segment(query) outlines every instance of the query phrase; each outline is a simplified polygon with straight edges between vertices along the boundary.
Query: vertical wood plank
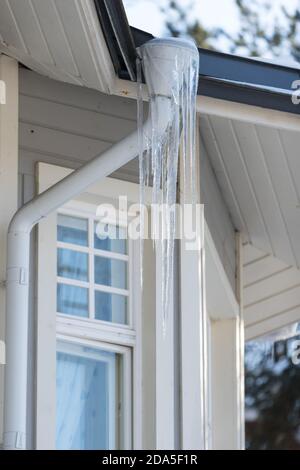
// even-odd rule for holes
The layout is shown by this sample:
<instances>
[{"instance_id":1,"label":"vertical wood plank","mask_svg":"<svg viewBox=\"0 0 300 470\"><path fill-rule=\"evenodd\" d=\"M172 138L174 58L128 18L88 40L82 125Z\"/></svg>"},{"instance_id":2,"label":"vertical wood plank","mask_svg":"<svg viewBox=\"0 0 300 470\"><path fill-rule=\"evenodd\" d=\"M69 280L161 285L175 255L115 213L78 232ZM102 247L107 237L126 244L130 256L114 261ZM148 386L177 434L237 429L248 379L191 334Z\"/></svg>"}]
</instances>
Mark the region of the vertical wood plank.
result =
<instances>
[{"instance_id":1,"label":"vertical wood plank","mask_svg":"<svg viewBox=\"0 0 300 470\"><path fill-rule=\"evenodd\" d=\"M6 244L8 227L11 219L16 211L18 206L18 64L15 60L0 54L0 78L5 84L6 91L5 104L0 104L0 341L5 341L5 289L6 267ZM0 364L0 441L2 441L3 425L4 374L4 366Z\"/></svg>"},{"instance_id":2,"label":"vertical wood plank","mask_svg":"<svg viewBox=\"0 0 300 470\"><path fill-rule=\"evenodd\" d=\"M204 228L202 219L200 233L196 233L198 248L196 252L187 250L184 238L180 242L180 269L181 335L181 443L182 449L206 449L206 423L208 408L206 403L207 387L206 374L207 376L206 321L205 288L204 281ZM200 203L200 169L198 165L197 170L197 202ZM197 120L197 135L198 139L196 152L199 156L199 120ZM199 166L199 157L196 160Z\"/></svg>"},{"instance_id":3,"label":"vertical wood plank","mask_svg":"<svg viewBox=\"0 0 300 470\"><path fill-rule=\"evenodd\" d=\"M222 320L212 321L211 326L212 375L212 444L214 450L239 450L244 448L244 335L243 312L242 287L242 264L241 260L242 246L240 234L237 234L237 257L236 280L236 296L240 307L238 316L234 318Z\"/></svg>"},{"instance_id":4,"label":"vertical wood plank","mask_svg":"<svg viewBox=\"0 0 300 470\"><path fill-rule=\"evenodd\" d=\"M37 377L36 404L36 450L55 449L56 383L56 256L52 256L56 251L56 211L40 222L38 227L37 244L38 248L37 271L38 278L37 291L37 323L36 336L37 340L36 351L36 373ZM39 182L38 193L45 191L49 187L46 175L47 169L42 165L38 165L37 169Z\"/></svg>"},{"instance_id":5,"label":"vertical wood plank","mask_svg":"<svg viewBox=\"0 0 300 470\"><path fill-rule=\"evenodd\" d=\"M155 350L156 362L156 449L164 450L162 449L172 450L175 446L175 428L174 389L175 385L174 366L174 303L170 301L169 309L166 320L164 333L163 318L163 306L162 287L163 283L162 278L161 268L162 256L158 249L156 255L156 346ZM174 299L173 288L171 294L171 299Z\"/></svg>"}]
</instances>

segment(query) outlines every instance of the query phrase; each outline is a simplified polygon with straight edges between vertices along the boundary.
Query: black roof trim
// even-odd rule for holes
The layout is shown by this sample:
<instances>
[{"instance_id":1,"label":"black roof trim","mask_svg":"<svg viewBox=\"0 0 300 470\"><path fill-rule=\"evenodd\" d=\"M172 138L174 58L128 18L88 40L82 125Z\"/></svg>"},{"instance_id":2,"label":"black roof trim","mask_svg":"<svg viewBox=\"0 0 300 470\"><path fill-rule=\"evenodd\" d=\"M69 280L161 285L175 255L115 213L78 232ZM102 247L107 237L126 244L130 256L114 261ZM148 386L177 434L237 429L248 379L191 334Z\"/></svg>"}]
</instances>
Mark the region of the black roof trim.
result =
<instances>
[{"instance_id":1,"label":"black roof trim","mask_svg":"<svg viewBox=\"0 0 300 470\"><path fill-rule=\"evenodd\" d=\"M298 114L300 114L300 107L293 104L291 99L292 83L300 78L300 70L292 67L274 64L239 56L199 48L200 60L200 70L198 94L205 96L246 104ZM117 74L120 78L134 80L132 71L135 71L136 52L131 48L138 47L153 38L152 34L145 32L133 27L129 28L124 8L121 0L95 0L96 5L104 5L106 10L110 9L109 21L114 38L109 37L105 31L110 27L106 23L108 18L100 19L109 49L113 48L112 55ZM118 59L118 64L114 60L115 55Z\"/></svg>"},{"instance_id":2,"label":"black roof trim","mask_svg":"<svg viewBox=\"0 0 300 470\"><path fill-rule=\"evenodd\" d=\"M126 14L122 0L94 0L98 16L115 69L118 75L123 78L123 75L133 81L136 81L136 46L128 23Z\"/></svg>"}]
</instances>

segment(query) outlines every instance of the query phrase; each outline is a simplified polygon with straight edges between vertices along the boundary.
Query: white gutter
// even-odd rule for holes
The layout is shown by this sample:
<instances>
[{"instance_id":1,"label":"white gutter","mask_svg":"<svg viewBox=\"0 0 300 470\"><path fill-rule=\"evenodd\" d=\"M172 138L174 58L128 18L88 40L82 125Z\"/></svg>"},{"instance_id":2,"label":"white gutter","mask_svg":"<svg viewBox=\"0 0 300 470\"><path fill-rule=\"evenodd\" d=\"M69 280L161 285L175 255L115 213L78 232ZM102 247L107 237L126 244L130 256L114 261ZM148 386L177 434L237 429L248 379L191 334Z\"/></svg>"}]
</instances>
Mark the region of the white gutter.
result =
<instances>
[{"instance_id":1,"label":"white gutter","mask_svg":"<svg viewBox=\"0 0 300 470\"><path fill-rule=\"evenodd\" d=\"M33 228L43 218L102 178L106 177L127 163L138 155L138 141L137 130L103 153L43 193L21 208L15 215L11 222L8 233L7 276L6 289L6 359L4 413L4 449L25 449L27 420L26 414L27 402L28 335L29 268L30 262L30 235ZM162 130L167 128L170 117L169 97L160 96L156 98L160 109L160 123ZM144 126L144 134L151 135L151 121L149 117Z\"/></svg>"}]
</instances>

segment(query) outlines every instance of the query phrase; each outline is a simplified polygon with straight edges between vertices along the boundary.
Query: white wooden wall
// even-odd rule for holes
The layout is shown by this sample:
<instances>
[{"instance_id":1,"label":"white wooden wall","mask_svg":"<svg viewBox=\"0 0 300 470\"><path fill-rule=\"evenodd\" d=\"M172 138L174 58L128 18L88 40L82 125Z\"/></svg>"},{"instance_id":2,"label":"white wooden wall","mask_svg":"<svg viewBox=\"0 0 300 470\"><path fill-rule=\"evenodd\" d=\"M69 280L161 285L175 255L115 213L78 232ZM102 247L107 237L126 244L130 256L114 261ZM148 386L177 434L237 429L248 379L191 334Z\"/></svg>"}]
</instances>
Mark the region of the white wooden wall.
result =
<instances>
[{"instance_id":1,"label":"white wooden wall","mask_svg":"<svg viewBox=\"0 0 300 470\"><path fill-rule=\"evenodd\" d=\"M121 139L136 128L136 102L129 99L105 95L92 90L54 81L28 70L20 69L20 79L19 166L19 206L32 198L35 193L35 167L38 161L70 168L77 168ZM205 204L205 216L210 233L233 292L235 288L235 232L209 160L205 147L200 137L200 180L201 202ZM115 177L129 181L138 182L138 162L135 160L116 172ZM35 328L35 316L34 312L35 298L32 290L31 297L30 331L32 336L29 342L31 348L35 348L34 334ZM34 280L35 251L32 250L32 277ZM35 396L33 381L30 385L29 396ZM33 403L28 405L30 414L34 414Z\"/></svg>"},{"instance_id":2,"label":"white wooden wall","mask_svg":"<svg viewBox=\"0 0 300 470\"><path fill-rule=\"evenodd\" d=\"M201 201L205 206L204 212L206 221L222 263L233 291L235 291L236 241L234 228L216 178L211 165L207 151L202 138L200 140L200 181ZM201 124L202 120L200 117L200 136L201 134Z\"/></svg>"},{"instance_id":3,"label":"white wooden wall","mask_svg":"<svg viewBox=\"0 0 300 470\"><path fill-rule=\"evenodd\" d=\"M243 268L244 286L244 315L246 330L246 340L279 328L300 320L300 271L274 257L263 252L248 244L244 244L244 264Z\"/></svg>"},{"instance_id":4,"label":"white wooden wall","mask_svg":"<svg viewBox=\"0 0 300 470\"><path fill-rule=\"evenodd\" d=\"M122 138L136 128L136 102L129 99L105 95L86 88L82 88L50 80L28 70L21 69L20 76L20 186L20 204L24 203L34 195L34 170L36 162L41 161L72 168L78 167ZM234 230L225 204L207 155L206 150L201 139L200 146L201 170L201 202L205 204L205 216L216 247L231 285L234 289L235 269L235 243ZM133 182L138 182L138 163L135 159L115 174L118 178Z\"/></svg>"}]
</instances>

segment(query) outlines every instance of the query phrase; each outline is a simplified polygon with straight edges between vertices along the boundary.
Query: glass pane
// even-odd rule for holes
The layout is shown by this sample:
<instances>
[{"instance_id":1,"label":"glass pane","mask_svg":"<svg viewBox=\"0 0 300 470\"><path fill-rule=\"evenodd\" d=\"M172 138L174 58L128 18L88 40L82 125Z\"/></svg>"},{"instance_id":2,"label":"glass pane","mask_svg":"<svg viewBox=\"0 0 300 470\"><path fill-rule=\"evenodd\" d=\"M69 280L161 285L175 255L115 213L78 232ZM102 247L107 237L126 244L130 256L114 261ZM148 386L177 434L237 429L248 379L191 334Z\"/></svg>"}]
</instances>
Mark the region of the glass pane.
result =
<instances>
[{"instance_id":1,"label":"glass pane","mask_svg":"<svg viewBox=\"0 0 300 470\"><path fill-rule=\"evenodd\" d=\"M58 214L57 237L58 241L75 244L83 246L88 246L88 220L61 214Z\"/></svg>"},{"instance_id":2,"label":"glass pane","mask_svg":"<svg viewBox=\"0 0 300 470\"><path fill-rule=\"evenodd\" d=\"M95 222L94 229L94 245L95 249L100 249L102 250L116 252L122 254L127 254L127 230L124 228L107 224L104 224L99 222Z\"/></svg>"},{"instance_id":3,"label":"glass pane","mask_svg":"<svg viewBox=\"0 0 300 470\"><path fill-rule=\"evenodd\" d=\"M89 317L88 296L88 289L64 284L57 284L57 312L70 315L85 317Z\"/></svg>"},{"instance_id":4,"label":"glass pane","mask_svg":"<svg viewBox=\"0 0 300 470\"><path fill-rule=\"evenodd\" d=\"M125 261L112 259L103 257L95 256L95 283L113 287L127 289L127 262Z\"/></svg>"},{"instance_id":5,"label":"glass pane","mask_svg":"<svg viewBox=\"0 0 300 470\"><path fill-rule=\"evenodd\" d=\"M116 449L118 445L118 409L119 399L118 395L120 367L121 358L119 354L98 349L90 348L79 345L74 345L58 342L56 378L56 448L60 450L87 450Z\"/></svg>"},{"instance_id":6,"label":"glass pane","mask_svg":"<svg viewBox=\"0 0 300 470\"><path fill-rule=\"evenodd\" d=\"M99 320L118 323L121 324L127 324L127 297L121 295L115 294L111 294L99 291L95 291L95 318Z\"/></svg>"},{"instance_id":7,"label":"glass pane","mask_svg":"<svg viewBox=\"0 0 300 470\"><path fill-rule=\"evenodd\" d=\"M72 250L59 248L57 255L57 272L58 276L73 279L84 281L88 281L88 254L79 252Z\"/></svg>"},{"instance_id":8,"label":"glass pane","mask_svg":"<svg viewBox=\"0 0 300 470\"><path fill-rule=\"evenodd\" d=\"M299 324L295 324L247 343L245 351L245 408L246 430L246 449L262 450L267 449L274 450L278 449L287 450L300 450L300 401L299 397L300 381L300 337Z\"/></svg>"}]
</instances>

